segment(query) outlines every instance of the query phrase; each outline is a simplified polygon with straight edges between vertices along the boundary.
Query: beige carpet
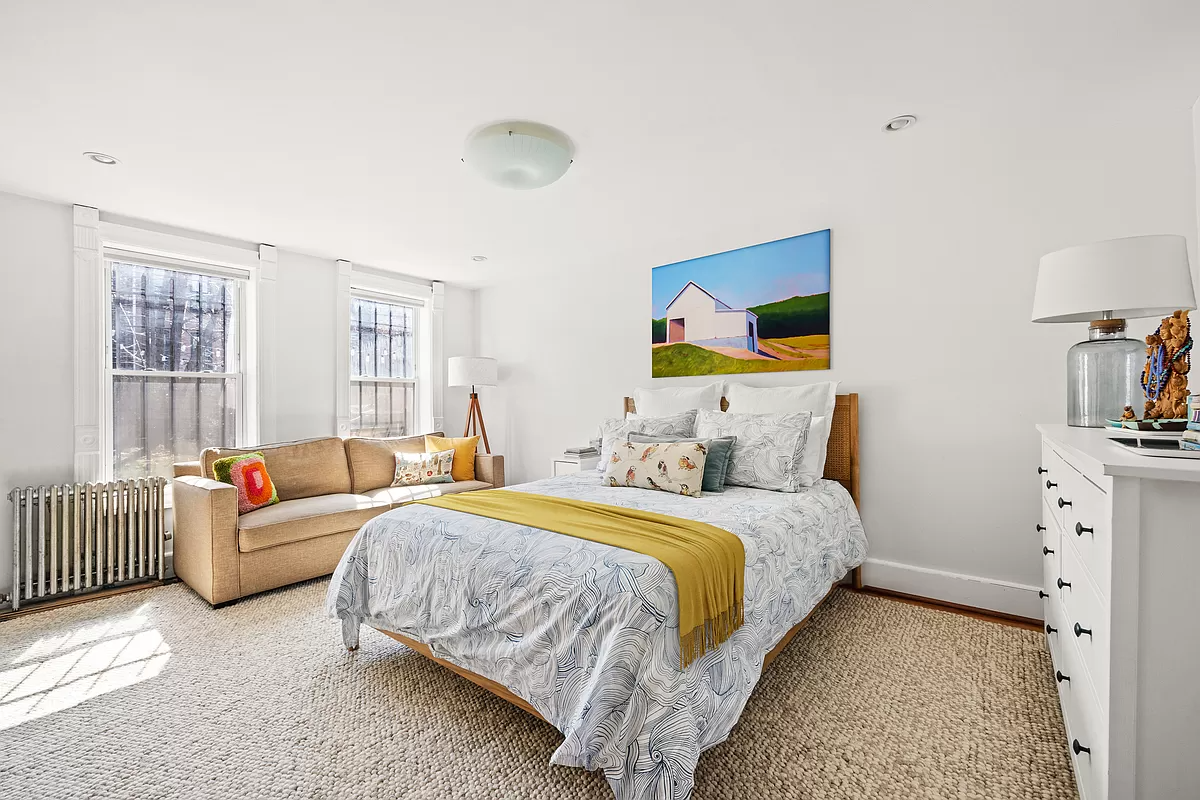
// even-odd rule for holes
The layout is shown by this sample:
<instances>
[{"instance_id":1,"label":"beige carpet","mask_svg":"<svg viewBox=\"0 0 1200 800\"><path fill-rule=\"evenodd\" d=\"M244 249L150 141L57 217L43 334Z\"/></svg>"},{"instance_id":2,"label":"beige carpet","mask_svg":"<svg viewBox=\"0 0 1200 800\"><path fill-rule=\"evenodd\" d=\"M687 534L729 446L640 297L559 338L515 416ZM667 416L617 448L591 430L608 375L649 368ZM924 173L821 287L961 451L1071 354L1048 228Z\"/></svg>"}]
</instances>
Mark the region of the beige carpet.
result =
<instances>
[{"instance_id":1,"label":"beige carpet","mask_svg":"<svg viewBox=\"0 0 1200 800\"><path fill-rule=\"evenodd\" d=\"M0 797L5 798L328 798L611 798L599 776L547 763L560 738L556 731L377 633L364 631L362 650L351 656L341 646L337 626L321 616L325 580L265 594L215 612L180 583L0 623ZM728 742L701 756L695 798L1067 798L1075 796L1049 659L1040 634L842 590L771 666Z\"/></svg>"}]
</instances>

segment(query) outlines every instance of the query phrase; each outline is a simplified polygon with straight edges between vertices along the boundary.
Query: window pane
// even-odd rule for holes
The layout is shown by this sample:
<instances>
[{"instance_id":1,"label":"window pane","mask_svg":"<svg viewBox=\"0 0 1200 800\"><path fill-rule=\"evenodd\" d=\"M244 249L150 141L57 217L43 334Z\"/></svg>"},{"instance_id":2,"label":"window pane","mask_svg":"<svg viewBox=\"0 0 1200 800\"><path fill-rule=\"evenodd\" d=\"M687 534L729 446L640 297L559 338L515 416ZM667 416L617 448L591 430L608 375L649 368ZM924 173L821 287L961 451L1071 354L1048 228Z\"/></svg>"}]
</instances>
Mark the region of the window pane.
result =
<instances>
[{"instance_id":1,"label":"window pane","mask_svg":"<svg viewBox=\"0 0 1200 800\"><path fill-rule=\"evenodd\" d=\"M235 308L236 280L122 262L112 262L112 336L113 368L121 370L211 372L237 372L239 356Z\"/></svg>"},{"instance_id":2,"label":"window pane","mask_svg":"<svg viewBox=\"0 0 1200 800\"><path fill-rule=\"evenodd\" d=\"M350 392L350 427L353 435L373 437L405 436L414 434L416 389L414 384L377 381L357 381L351 381Z\"/></svg>"},{"instance_id":3,"label":"window pane","mask_svg":"<svg viewBox=\"0 0 1200 800\"><path fill-rule=\"evenodd\" d=\"M202 377L188 378L158 377L151 373L144 376L117 375L113 377L113 411L114 479L125 479L148 476L170 476L174 462L198 459L201 449L212 446L231 447L236 445L236 399L238 380L231 378Z\"/></svg>"},{"instance_id":4,"label":"window pane","mask_svg":"<svg viewBox=\"0 0 1200 800\"><path fill-rule=\"evenodd\" d=\"M406 305L386 303L360 298L351 298L350 351L351 376L355 377L374 378L414 378L416 373L414 356L415 348L415 309Z\"/></svg>"}]
</instances>

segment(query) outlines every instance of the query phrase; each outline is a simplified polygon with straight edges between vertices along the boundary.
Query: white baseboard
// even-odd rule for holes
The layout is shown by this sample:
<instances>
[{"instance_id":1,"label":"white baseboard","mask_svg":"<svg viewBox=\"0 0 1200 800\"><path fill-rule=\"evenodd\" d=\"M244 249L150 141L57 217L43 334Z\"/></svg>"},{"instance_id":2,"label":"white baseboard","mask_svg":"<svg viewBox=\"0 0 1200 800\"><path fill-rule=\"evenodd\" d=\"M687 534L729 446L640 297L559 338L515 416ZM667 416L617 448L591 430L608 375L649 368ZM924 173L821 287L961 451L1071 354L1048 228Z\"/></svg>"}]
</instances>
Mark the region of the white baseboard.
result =
<instances>
[{"instance_id":1,"label":"white baseboard","mask_svg":"<svg viewBox=\"0 0 1200 800\"><path fill-rule=\"evenodd\" d=\"M1043 619L1043 600L1038 596L1041 587L960 574L869 558L863 565L863 581L865 585L946 602L1035 619Z\"/></svg>"}]
</instances>

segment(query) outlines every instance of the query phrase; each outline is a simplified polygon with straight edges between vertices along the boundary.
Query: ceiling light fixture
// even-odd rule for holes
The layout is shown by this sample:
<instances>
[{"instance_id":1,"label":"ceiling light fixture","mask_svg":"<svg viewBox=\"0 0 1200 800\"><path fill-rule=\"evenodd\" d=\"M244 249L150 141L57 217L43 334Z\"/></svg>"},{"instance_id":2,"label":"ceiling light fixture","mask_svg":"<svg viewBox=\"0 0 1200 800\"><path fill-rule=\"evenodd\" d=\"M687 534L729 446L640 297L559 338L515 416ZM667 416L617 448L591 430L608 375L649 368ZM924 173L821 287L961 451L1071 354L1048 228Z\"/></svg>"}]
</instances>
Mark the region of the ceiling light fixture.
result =
<instances>
[{"instance_id":1,"label":"ceiling light fixture","mask_svg":"<svg viewBox=\"0 0 1200 800\"><path fill-rule=\"evenodd\" d=\"M488 260L487 256L479 255L471 256L471 260L475 262L484 262Z\"/></svg>"},{"instance_id":2,"label":"ceiling light fixture","mask_svg":"<svg viewBox=\"0 0 1200 800\"><path fill-rule=\"evenodd\" d=\"M119 160L112 156L103 153L91 151L83 152L84 156L97 163L108 166L119 164Z\"/></svg>"},{"instance_id":3,"label":"ceiling light fixture","mask_svg":"<svg viewBox=\"0 0 1200 800\"><path fill-rule=\"evenodd\" d=\"M473 132L467 139L463 161L490 182L504 188L517 189L533 189L547 186L563 176L572 163L572 146L565 134L551 127L533 122L510 121L486 126Z\"/></svg>"},{"instance_id":4,"label":"ceiling light fixture","mask_svg":"<svg viewBox=\"0 0 1200 800\"><path fill-rule=\"evenodd\" d=\"M882 128L882 132L897 132L909 128L917 122L917 117L912 115L902 115L890 119Z\"/></svg>"}]
</instances>

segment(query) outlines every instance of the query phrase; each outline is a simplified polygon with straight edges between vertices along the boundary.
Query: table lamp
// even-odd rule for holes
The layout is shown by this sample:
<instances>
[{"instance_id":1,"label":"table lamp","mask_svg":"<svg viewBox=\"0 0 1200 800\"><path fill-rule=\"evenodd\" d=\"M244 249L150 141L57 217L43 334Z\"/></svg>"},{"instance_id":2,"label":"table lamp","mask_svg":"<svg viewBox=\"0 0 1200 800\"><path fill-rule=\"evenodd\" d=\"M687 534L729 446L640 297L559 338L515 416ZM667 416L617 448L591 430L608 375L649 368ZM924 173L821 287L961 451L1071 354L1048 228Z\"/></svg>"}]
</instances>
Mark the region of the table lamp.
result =
<instances>
[{"instance_id":1,"label":"table lamp","mask_svg":"<svg viewBox=\"0 0 1200 800\"><path fill-rule=\"evenodd\" d=\"M1166 316L1178 309L1196 309L1196 303L1185 238L1178 235L1148 235L1104 241L1067 248L1042 256L1039 265L1031 320L1049 323L1089 322L1089 337L1068 350L1067 423L1072 426L1103 427L1106 419L1118 419L1126 405L1141 408L1140 376L1145 360L1145 344L1125 337L1126 318Z\"/></svg>"},{"instance_id":2,"label":"table lamp","mask_svg":"<svg viewBox=\"0 0 1200 800\"><path fill-rule=\"evenodd\" d=\"M477 386L497 386L497 361L491 358L481 357L450 357L448 361L448 387L470 386L471 390L466 424L463 436L471 436L473 427L476 435L482 435L485 452L490 454L490 447L476 390Z\"/></svg>"}]
</instances>

